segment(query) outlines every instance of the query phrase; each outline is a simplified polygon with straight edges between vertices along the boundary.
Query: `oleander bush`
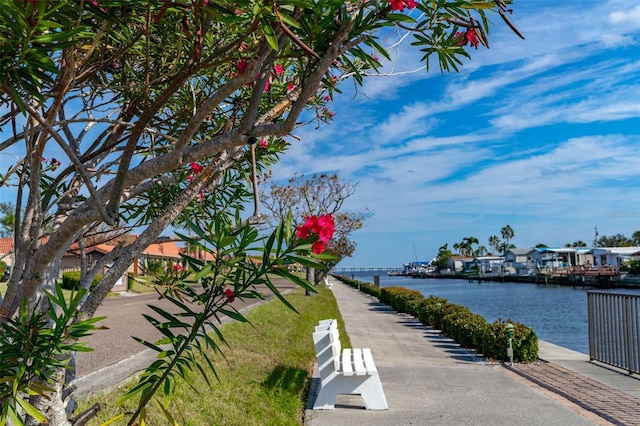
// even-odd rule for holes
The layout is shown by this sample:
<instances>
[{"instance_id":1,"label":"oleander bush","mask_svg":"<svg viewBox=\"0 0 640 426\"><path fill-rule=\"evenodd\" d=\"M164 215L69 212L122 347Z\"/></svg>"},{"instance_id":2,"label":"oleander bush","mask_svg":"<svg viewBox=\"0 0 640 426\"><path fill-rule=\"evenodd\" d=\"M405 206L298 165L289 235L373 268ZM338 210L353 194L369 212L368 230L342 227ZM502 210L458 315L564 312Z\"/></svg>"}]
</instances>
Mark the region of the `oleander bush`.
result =
<instances>
[{"instance_id":1,"label":"oleander bush","mask_svg":"<svg viewBox=\"0 0 640 426\"><path fill-rule=\"evenodd\" d=\"M530 327L510 320L506 321L499 319L493 323L489 323L483 316L474 313L465 306L451 303L445 298L431 295L426 298L418 291L398 286L386 287L381 289L371 284L336 275L336 278L353 287L378 297L381 303L387 304L397 312L407 313L416 317L423 324L438 330L465 348L475 349L487 358L502 361L510 361L507 354L508 340L506 329L506 323L514 324L514 337L512 341L514 358L514 362L530 362L538 359L538 339L536 334Z\"/></svg>"}]
</instances>

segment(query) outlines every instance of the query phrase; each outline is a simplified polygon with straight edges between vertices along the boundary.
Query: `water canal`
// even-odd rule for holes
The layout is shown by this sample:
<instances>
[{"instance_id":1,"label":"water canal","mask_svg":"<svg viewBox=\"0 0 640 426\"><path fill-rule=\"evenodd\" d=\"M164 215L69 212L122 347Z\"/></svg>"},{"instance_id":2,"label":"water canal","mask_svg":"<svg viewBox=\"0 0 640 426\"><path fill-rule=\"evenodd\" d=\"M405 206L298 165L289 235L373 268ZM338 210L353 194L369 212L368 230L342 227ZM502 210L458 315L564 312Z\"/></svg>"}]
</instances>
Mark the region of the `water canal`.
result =
<instances>
[{"instance_id":1,"label":"water canal","mask_svg":"<svg viewBox=\"0 0 640 426\"><path fill-rule=\"evenodd\" d=\"M389 277L383 272L356 272L348 276L361 281L374 283L374 275L380 276L380 287L399 286L420 291L426 297L433 295L443 297L451 302L463 305L491 322L500 318L522 323L534 329L540 339L580 352L588 354L587 292L590 288L551 286L539 286L535 284L486 282L480 283L470 283L466 280L448 279L415 279L407 277ZM640 289L608 290L609 291L631 294L640 294Z\"/></svg>"}]
</instances>

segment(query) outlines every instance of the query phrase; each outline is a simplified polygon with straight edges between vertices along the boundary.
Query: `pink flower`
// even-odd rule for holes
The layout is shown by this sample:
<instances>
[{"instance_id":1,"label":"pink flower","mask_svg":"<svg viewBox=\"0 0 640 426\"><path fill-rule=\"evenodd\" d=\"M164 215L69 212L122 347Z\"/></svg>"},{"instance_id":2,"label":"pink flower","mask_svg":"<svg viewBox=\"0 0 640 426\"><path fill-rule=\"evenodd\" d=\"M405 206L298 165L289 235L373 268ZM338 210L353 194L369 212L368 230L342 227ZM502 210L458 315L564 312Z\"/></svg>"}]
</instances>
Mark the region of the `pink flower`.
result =
<instances>
[{"instance_id":1,"label":"pink flower","mask_svg":"<svg viewBox=\"0 0 640 426\"><path fill-rule=\"evenodd\" d=\"M224 292L225 295L229 301L229 302L233 302L236 296L234 290L230 289L225 289Z\"/></svg>"},{"instance_id":2,"label":"pink flower","mask_svg":"<svg viewBox=\"0 0 640 426\"><path fill-rule=\"evenodd\" d=\"M61 164L60 161L54 158L53 157L50 161L50 167L52 171L55 171L60 165Z\"/></svg>"},{"instance_id":3,"label":"pink flower","mask_svg":"<svg viewBox=\"0 0 640 426\"><path fill-rule=\"evenodd\" d=\"M193 173L193 174L197 175L198 174L203 170L203 166L195 162L191 162L193 163L190 163L190 167Z\"/></svg>"},{"instance_id":4,"label":"pink flower","mask_svg":"<svg viewBox=\"0 0 640 426\"><path fill-rule=\"evenodd\" d=\"M323 97L324 100L328 102L329 100L330 102L331 98L329 95L327 95Z\"/></svg>"},{"instance_id":5,"label":"pink flower","mask_svg":"<svg viewBox=\"0 0 640 426\"><path fill-rule=\"evenodd\" d=\"M414 0L389 0L389 4L390 4L392 10L396 10L401 12L404 11L404 7L408 7L406 8L411 9L417 7L417 2Z\"/></svg>"},{"instance_id":6,"label":"pink flower","mask_svg":"<svg viewBox=\"0 0 640 426\"><path fill-rule=\"evenodd\" d=\"M239 73L242 75L247 67L248 63L245 59L241 59L236 65L236 69L237 68Z\"/></svg>"},{"instance_id":7,"label":"pink flower","mask_svg":"<svg viewBox=\"0 0 640 426\"><path fill-rule=\"evenodd\" d=\"M325 247L324 243L320 241L317 241L312 244L312 251L317 255L318 255L325 251Z\"/></svg>"},{"instance_id":8,"label":"pink flower","mask_svg":"<svg viewBox=\"0 0 640 426\"><path fill-rule=\"evenodd\" d=\"M284 72L282 66L279 64L275 64L274 69L276 76L278 76L280 75Z\"/></svg>"},{"instance_id":9,"label":"pink flower","mask_svg":"<svg viewBox=\"0 0 640 426\"><path fill-rule=\"evenodd\" d=\"M373 56L372 54L372 59L377 62L379 62L379 58L378 56L374 54Z\"/></svg>"},{"instance_id":10,"label":"pink flower","mask_svg":"<svg viewBox=\"0 0 640 426\"><path fill-rule=\"evenodd\" d=\"M322 253L326 248L325 244L329 242L332 238L335 230L334 217L330 214L318 216L310 216L306 217L304 224L297 227L296 232L296 236L300 239L306 239L313 235L317 236L319 239L312 244L312 251L316 254Z\"/></svg>"},{"instance_id":11,"label":"pink flower","mask_svg":"<svg viewBox=\"0 0 640 426\"><path fill-rule=\"evenodd\" d=\"M183 271L184 268L183 267L181 264L174 264L173 266L173 270L177 272Z\"/></svg>"},{"instance_id":12,"label":"pink flower","mask_svg":"<svg viewBox=\"0 0 640 426\"><path fill-rule=\"evenodd\" d=\"M267 148L268 144L268 143L265 139L261 139L258 144L260 148L265 149Z\"/></svg>"},{"instance_id":13,"label":"pink flower","mask_svg":"<svg viewBox=\"0 0 640 426\"><path fill-rule=\"evenodd\" d=\"M474 46L477 50L478 44L479 46L479 41L477 37L476 31L472 28L471 28L467 30L466 38L471 46Z\"/></svg>"},{"instance_id":14,"label":"pink flower","mask_svg":"<svg viewBox=\"0 0 640 426\"><path fill-rule=\"evenodd\" d=\"M458 40L458 46L464 46L469 44L477 49L479 45L479 39L477 38L477 34L474 28L469 28L466 32L460 33L462 32L456 32L455 36Z\"/></svg>"}]
</instances>

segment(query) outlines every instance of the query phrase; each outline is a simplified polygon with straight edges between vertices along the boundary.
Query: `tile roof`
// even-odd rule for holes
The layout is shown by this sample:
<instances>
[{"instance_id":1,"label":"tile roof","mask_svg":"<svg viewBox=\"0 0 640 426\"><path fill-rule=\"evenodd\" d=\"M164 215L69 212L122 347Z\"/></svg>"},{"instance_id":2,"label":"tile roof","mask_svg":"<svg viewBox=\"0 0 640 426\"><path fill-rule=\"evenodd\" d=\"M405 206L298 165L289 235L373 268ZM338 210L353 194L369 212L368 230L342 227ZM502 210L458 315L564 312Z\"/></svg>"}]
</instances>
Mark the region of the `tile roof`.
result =
<instances>
[{"instance_id":1,"label":"tile roof","mask_svg":"<svg viewBox=\"0 0 640 426\"><path fill-rule=\"evenodd\" d=\"M159 257L175 258L179 259L183 250L177 246L176 242L171 241L162 243L151 244L144 250L143 255Z\"/></svg>"},{"instance_id":2,"label":"tile roof","mask_svg":"<svg viewBox=\"0 0 640 426\"><path fill-rule=\"evenodd\" d=\"M4 254L12 251L13 249L13 238L0 238L0 254Z\"/></svg>"},{"instance_id":3,"label":"tile roof","mask_svg":"<svg viewBox=\"0 0 640 426\"><path fill-rule=\"evenodd\" d=\"M142 255L157 257L175 259L180 259L180 254L185 252L184 248L179 247L177 243L173 241L168 242L150 244L144 251ZM116 247L111 243L101 243L86 248L87 253L93 252L97 252L105 254L110 252ZM0 238L0 254L11 252L13 249L13 238ZM215 259L211 253L204 253L201 251L198 256L200 259L210 261ZM73 243L68 250L69 253L79 255L80 246L76 243ZM194 258L196 253L191 253Z\"/></svg>"}]
</instances>

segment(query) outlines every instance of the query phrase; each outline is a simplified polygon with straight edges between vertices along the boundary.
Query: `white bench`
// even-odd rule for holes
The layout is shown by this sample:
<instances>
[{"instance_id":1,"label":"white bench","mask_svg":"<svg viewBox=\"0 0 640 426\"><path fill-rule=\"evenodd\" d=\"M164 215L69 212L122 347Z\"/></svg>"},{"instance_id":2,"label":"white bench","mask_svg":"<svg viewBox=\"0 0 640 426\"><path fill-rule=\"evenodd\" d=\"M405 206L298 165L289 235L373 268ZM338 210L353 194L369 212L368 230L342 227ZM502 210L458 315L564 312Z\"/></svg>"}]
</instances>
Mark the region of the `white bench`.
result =
<instances>
[{"instance_id":1,"label":"white bench","mask_svg":"<svg viewBox=\"0 0 640 426\"><path fill-rule=\"evenodd\" d=\"M328 277L324 277L324 279L323 280L326 288L331 289L333 284L329 282Z\"/></svg>"},{"instance_id":2,"label":"white bench","mask_svg":"<svg viewBox=\"0 0 640 426\"><path fill-rule=\"evenodd\" d=\"M366 348L360 349L345 349L341 351L338 329L336 320L322 320L316 328L313 337L321 382L317 397L312 409L334 409L338 394L360 394L367 410L388 410L388 405L370 349Z\"/></svg>"}]
</instances>

